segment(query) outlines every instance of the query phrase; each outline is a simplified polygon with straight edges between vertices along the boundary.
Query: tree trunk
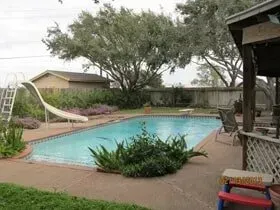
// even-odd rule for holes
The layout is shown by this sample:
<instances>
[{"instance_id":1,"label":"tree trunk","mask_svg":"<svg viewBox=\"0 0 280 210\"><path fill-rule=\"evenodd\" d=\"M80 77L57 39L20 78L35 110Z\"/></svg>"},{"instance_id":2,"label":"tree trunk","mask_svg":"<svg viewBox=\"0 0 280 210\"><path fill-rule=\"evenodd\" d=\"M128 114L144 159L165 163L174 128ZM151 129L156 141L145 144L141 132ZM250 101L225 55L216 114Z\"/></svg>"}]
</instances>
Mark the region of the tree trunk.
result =
<instances>
[{"instance_id":1,"label":"tree trunk","mask_svg":"<svg viewBox=\"0 0 280 210\"><path fill-rule=\"evenodd\" d=\"M275 104L275 91L274 82L274 78L267 78L267 84L266 82L262 80L257 78L257 86L262 90L263 90L264 93L269 101L269 104L268 109L271 110L273 105Z\"/></svg>"},{"instance_id":2,"label":"tree trunk","mask_svg":"<svg viewBox=\"0 0 280 210\"><path fill-rule=\"evenodd\" d=\"M236 86L236 82L235 79L232 79L230 82L229 87L235 87Z\"/></svg>"}]
</instances>

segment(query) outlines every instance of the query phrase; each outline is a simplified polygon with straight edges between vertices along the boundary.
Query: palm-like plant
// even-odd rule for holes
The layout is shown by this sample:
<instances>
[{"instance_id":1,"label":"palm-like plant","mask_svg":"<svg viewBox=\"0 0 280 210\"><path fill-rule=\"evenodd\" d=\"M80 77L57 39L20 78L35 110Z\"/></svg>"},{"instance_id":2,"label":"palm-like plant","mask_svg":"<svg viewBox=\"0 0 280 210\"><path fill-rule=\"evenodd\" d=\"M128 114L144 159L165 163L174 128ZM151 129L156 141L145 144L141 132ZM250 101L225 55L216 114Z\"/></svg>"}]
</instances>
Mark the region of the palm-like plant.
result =
<instances>
[{"instance_id":1,"label":"palm-like plant","mask_svg":"<svg viewBox=\"0 0 280 210\"><path fill-rule=\"evenodd\" d=\"M17 126L13 123L12 122L10 123L5 125L4 123L0 123L0 157L9 157L14 155L18 152L25 148L25 143L22 138L23 132L23 128Z\"/></svg>"},{"instance_id":2,"label":"palm-like plant","mask_svg":"<svg viewBox=\"0 0 280 210\"><path fill-rule=\"evenodd\" d=\"M95 164L102 169L107 172L114 171L120 171L122 166L122 161L121 155L122 157L124 146L123 148L123 143L117 143L117 149L114 151L109 151L103 146L101 146L95 150L89 147L88 146L89 151L90 149L91 155L95 160Z\"/></svg>"},{"instance_id":3,"label":"palm-like plant","mask_svg":"<svg viewBox=\"0 0 280 210\"><path fill-rule=\"evenodd\" d=\"M118 171L122 172L126 176L130 176L135 177L139 176L143 177L161 176L170 173L174 173L179 169L191 158L198 156L202 156L207 157L207 153L204 151L194 151L193 149L187 150L186 135L181 135L169 138L165 141L163 141L155 134L148 133L144 124L142 124L142 134L131 137L130 142L126 141L126 144L122 143L117 143L117 149L113 151L109 151L103 146L101 146L95 150L89 148L92 155L95 160L95 164L107 172Z\"/></svg>"}]
</instances>

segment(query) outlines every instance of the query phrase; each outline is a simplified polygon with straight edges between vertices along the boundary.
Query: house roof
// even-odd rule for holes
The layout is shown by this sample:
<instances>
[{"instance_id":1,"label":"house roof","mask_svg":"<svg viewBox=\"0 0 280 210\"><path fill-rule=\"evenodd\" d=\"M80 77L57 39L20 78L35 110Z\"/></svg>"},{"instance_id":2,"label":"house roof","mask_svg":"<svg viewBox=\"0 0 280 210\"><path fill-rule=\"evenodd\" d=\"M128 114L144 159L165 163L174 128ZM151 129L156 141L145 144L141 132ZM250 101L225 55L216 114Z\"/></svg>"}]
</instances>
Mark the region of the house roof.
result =
<instances>
[{"instance_id":1,"label":"house roof","mask_svg":"<svg viewBox=\"0 0 280 210\"><path fill-rule=\"evenodd\" d=\"M38 79L47 74L50 74L60 78L66 80L70 82L90 82L88 83L95 82L109 82L113 81L109 79L98 75L96 74L84 73L72 72L60 71L48 70L38 75L31 79L32 83L33 82Z\"/></svg>"}]
</instances>

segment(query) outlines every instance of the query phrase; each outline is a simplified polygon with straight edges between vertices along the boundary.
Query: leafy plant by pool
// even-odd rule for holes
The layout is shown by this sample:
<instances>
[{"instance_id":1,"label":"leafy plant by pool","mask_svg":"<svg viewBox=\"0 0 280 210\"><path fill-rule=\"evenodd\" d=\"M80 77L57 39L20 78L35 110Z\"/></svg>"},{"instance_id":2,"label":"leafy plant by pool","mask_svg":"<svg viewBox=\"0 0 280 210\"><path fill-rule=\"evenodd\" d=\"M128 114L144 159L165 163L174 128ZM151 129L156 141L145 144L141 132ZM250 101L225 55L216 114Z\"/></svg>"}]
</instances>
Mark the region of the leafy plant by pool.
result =
<instances>
[{"instance_id":1,"label":"leafy plant by pool","mask_svg":"<svg viewBox=\"0 0 280 210\"><path fill-rule=\"evenodd\" d=\"M10 157L15 155L19 152L23 150L25 147L25 143L22 138L23 133L23 129L15 124L11 122L12 123L4 124L1 120L0 125L0 158Z\"/></svg>"},{"instance_id":2,"label":"leafy plant by pool","mask_svg":"<svg viewBox=\"0 0 280 210\"><path fill-rule=\"evenodd\" d=\"M117 143L117 150L109 151L103 146L101 146L95 150L89 147L91 153L96 165L106 172L119 172L128 177L149 177L162 176L168 174L174 173L182 167L191 157L202 156L207 157L207 153L204 151L195 151L192 149L188 150L186 143L186 135L181 135L170 137L164 141L160 139L158 135L149 133L143 123L141 134L131 137L130 141L124 141L120 143Z\"/></svg>"}]
</instances>

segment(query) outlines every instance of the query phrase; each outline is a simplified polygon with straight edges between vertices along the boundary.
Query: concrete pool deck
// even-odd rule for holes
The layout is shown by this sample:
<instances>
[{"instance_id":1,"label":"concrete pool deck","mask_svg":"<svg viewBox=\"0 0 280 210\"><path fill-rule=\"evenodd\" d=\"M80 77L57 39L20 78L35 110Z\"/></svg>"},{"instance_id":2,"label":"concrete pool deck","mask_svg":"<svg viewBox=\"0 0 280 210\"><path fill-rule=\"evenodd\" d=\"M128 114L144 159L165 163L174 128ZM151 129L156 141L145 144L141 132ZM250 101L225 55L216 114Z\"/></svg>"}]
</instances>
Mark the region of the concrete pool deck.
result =
<instances>
[{"instance_id":1,"label":"concrete pool deck","mask_svg":"<svg viewBox=\"0 0 280 210\"><path fill-rule=\"evenodd\" d=\"M175 174L157 178L151 178L147 179L141 178L126 178L120 175L99 173L93 169L73 167L63 167L56 165L48 165L40 163L30 163L20 160L0 160L0 182L9 182L27 186L32 186L41 189L66 192L72 195L86 197L92 199L98 199L121 202L134 203L154 209L165 210L181 209L191 210L216 209L217 197L217 193L221 188L218 182L220 176L225 168L231 168L241 169L241 146L234 147L219 143L214 141L215 132L212 132L203 142L201 145L209 154L209 158L198 157L193 159ZM31 131L24 131L24 140L28 141L69 131L66 123L55 123L47 131L43 126L39 129ZM81 128L108 122L113 119L120 119L120 117L130 117L136 115L127 115L123 116L113 115L92 120L87 123L75 126L74 129L79 129ZM218 138L222 138L226 141L230 137L223 135ZM244 209L239 206L228 209Z\"/></svg>"}]
</instances>

